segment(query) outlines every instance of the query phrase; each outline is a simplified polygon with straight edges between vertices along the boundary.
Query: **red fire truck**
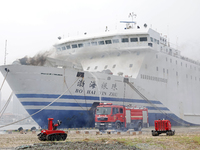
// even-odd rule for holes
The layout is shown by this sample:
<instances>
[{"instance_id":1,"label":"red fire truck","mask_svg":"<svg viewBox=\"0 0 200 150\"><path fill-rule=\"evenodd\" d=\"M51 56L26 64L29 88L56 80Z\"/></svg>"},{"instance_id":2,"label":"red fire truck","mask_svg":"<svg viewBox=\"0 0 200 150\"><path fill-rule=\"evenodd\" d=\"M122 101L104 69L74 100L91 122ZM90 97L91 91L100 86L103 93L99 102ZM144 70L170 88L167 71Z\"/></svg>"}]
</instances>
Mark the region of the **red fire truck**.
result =
<instances>
[{"instance_id":1,"label":"red fire truck","mask_svg":"<svg viewBox=\"0 0 200 150\"><path fill-rule=\"evenodd\" d=\"M143 107L139 107L130 105L126 106L114 105L111 103L101 103L99 104L101 105L97 106L95 116L95 127L99 129L99 130L114 129L134 129L135 131L139 131L143 128L141 127L147 127L149 126L148 119L148 109Z\"/></svg>"}]
</instances>

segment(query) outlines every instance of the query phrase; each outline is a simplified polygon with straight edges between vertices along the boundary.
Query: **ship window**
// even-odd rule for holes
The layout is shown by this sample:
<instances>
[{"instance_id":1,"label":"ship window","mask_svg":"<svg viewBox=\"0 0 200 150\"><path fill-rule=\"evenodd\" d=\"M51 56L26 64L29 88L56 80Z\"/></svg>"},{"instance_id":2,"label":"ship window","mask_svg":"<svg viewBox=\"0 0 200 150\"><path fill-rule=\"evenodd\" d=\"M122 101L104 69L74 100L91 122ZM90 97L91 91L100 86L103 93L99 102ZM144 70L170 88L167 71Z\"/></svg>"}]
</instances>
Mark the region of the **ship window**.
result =
<instances>
[{"instance_id":1,"label":"ship window","mask_svg":"<svg viewBox=\"0 0 200 150\"><path fill-rule=\"evenodd\" d=\"M96 43L98 42L91 42L91 43L93 46L98 44Z\"/></svg>"},{"instance_id":2,"label":"ship window","mask_svg":"<svg viewBox=\"0 0 200 150\"><path fill-rule=\"evenodd\" d=\"M77 48L77 44L72 44L72 48Z\"/></svg>"},{"instance_id":3,"label":"ship window","mask_svg":"<svg viewBox=\"0 0 200 150\"><path fill-rule=\"evenodd\" d=\"M81 43L79 44L78 45L79 48L83 47L83 44Z\"/></svg>"},{"instance_id":4,"label":"ship window","mask_svg":"<svg viewBox=\"0 0 200 150\"><path fill-rule=\"evenodd\" d=\"M104 41L98 41L99 46L100 45L104 45Z\"/></svg>"},{"instance_id":5,"label":"ship window","mask_svg":"<svg viewBox=\"0 0 200 150\"><path fill-rule=\"evenodd\" d=\"M138 38L130 38L130 42L138 42Z\"/></svg>"},{"instance_id":6,"label":"ship window","mask_svg":"<svg viewBox=\"0 0 200 150\"><path fill-rule=\"evenodd\" d=\"M176 76L178 76L178 72L176 72Z\"/></svg>"},{"instance_id":7,"label":"ship window","mask_svg":"<svg viewBox=\"0 0 200 150\"><path fill-rule=\"evenodd\" d=\"M153 42L153 38L151 36L150 38L151 42Z\"/></svg>"},{"instance_id":8,"label":"ship window","mask_svg":"<svg viewBox=\"0 0 200 150\"><path fill-rule=\"evenodd\" d=\"M71 49L70 45L67 45L66 47L67 49Z\"/></svg>"},{"instance_id":9,"label":"ship window","mask_svg":"<svg viewBox=\"0 0 200 150\"><path fill-rule=\"evenodd\" d=\"M156 67L157 72L158 71L158 67Z\"/></svg>"},{"instance_id":10,"label":"ship window","mask_svg":"<svg viewBox=\"0 0 200 150\"><path fill-rule=\"evenodd\" d=\"M177 65L177 61L176 59L176 63Z\"/></svg>"},{"instance_id":11,"label":"ship window","mask_svg":"<svg viewBox=\"0 0 200 150\"><path fill-rule=\"evenodd\" d=\"M90 46L90 42L86 42L85 44L84 42L84 46Z\"/></svg>"},{"instance_id":12,"label":"ship window","mask_svg":"<svg viewBox=\"0 0 200 150\"><path fill-rule=\"evenodd\" d=\"M61 51L61 48L57 48L58 51Z\"/></svg>"},{"instance_id":13,"label":"ship window","mask_svg":"<svg viewBox=\"0 0 200 150\"><path fill-rule=\"evenodd\" d=\"M112 39L113 43L119 43L119 39L113 39L113 41Z\"/></svg>"},{"instance_id":14,"label":"ship window","mask_svg":"<svg viewBox=\"0 0 200 150\"><path fill-rule=\"evenodd\" d=\"M158 58L158 55L156 55L156 58Z\"/></svg>"},{"instance_id":15,"label":"ship window","mask_svg":"<svg viewBox=\"0 0 200 150\"><path fill-rule=\"evenodd\" d=\"M148 43L148 46L153 47L153 44L152 43Z\"/></svg>"},{"instance_id":16,"label":"ship window","mask_svg":"<svg viewBox=\"0 0 200 150\"><path fill-rule=\"evenodd\" d=\"M129 42L128 38L122 38L121 40L123 43L128 42Z\"/></svg>"},{"instance_id":17,"label":"ship window","mask_svg":"<svg viewBox=\"0 0 200 150\"><path fill-rule=\"evenodd\" d=\"M114 64L113 67L114 69L116 66L116 64Z\"/></svg>"},{"instance_id":18,"label":"ship window","mask_svg":"<svg viewBox=\"0 0 200 150\"><path fill-rule=\"evenodd\" d=\"M65 45L63 48L62 46L62 50L66 50L66 49Z\"/></svg>"},{"instance_id":19,"label":"ship window","mask_svg":"<svg viewBox=\"0 0 200 150\"><path fill-rule=\"evenodd\" d=\"M86 69L89 70L91 68L89 67Z\"/></svg>"},{"instance_id":20,"label":"ship window","mask_svg":"<svg viewBox=\"0 0 200 150\"><path fill-rule=\"evenodd\" d=\"M130 64L129 67L131 68L133 65L134 64Z\"/></svg>"},{"instance_id":21,"label":"ship window","mask_svg":"<svg viewBox=\"0 0 200 150\"><path fill-rule=\"evenodd\" d=\"M111 40L105 40L105 43L108 44L112 44Z\"/></svg>"},{"instance_id":22,"label":"ship window","mask_svg":"<svg viewBox=\"0 0 200 150\"><path fill-rule=\"evenodd\" d=\"M165 69L163 67L163 73L165 73Z\"/></svg>"},{"instance_id":23,"label":"ship window","mask_svg":"<svg viewBox=\"0 0 200 150\"><path fill-rule=\"evenodd\" d=\"M95 66L94 70L95 68L95 71L98 67L99 66Z\"/></svg>"},{"instance_id":24,"label":"ship window","mask_svg":"<svg viewBox=\"0 0 200 150\"><path fill-rule=\"evenodd\" d=\"M143 41L147 41L147 37L140 37L140 41L143 42Z\"/></svg>"},{"instance_id":25,"label":"ship window","mask_svg":"<svg viewBox=\"0 0 200 150\"><path fill-rule=\"evenodd\" d=\"M157 44L159 44L159 40L157 40Z\"/></svg>"}]
</instances>

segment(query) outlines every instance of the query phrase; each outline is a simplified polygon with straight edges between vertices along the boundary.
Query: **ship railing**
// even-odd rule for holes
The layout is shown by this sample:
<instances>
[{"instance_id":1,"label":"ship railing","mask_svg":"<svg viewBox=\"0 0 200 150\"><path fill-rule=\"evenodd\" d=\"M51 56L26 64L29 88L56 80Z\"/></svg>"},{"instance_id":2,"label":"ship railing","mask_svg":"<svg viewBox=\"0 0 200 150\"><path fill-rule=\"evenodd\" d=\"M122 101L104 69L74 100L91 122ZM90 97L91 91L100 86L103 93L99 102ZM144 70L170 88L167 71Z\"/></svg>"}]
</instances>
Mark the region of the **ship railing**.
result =
<instances>
[{"instance_id":1,"label":"ship railing","mask_svg":"<svg viewBox=\"0 0 200 150\"><path fill-rule=\"evenodd\" d=\"M167 52L161 49L160 52L167 54L174 57L179 58L186 61L197 65L200 66L200 62L198 61L196 61L192 59L186 58L188 57L180 56L182 55L175 53L177 52Z\"/></svg>"}]
</instances>

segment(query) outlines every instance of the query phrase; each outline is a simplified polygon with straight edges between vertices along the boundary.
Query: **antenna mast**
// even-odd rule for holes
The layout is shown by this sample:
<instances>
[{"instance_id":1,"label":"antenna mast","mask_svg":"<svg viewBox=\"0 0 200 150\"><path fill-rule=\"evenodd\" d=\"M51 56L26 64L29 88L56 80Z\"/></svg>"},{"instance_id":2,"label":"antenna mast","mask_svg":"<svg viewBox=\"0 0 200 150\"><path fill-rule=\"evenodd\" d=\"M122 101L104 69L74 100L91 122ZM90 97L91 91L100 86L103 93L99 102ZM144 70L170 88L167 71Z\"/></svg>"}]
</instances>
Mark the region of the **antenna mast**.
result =
<instances>
[{"instance_id":1,"label":"antenna mast","mask_svg":"<svg viewBox=\"0 0 200 150\"><path fill-rule=\"evenodd\" d=\"M6 61L7 49L7 39L5 42L5 52L4 61L4 65L6 65Z\"/></svg>"},{"instance_id":2,"label":"antenna mast","mask_svg":"<svg viewBox=\"0 0 200 150\"><path fill-rule=\"evenodd\" d=\"M136 18L137 15L136 14L135 15L133 11L132 13L130 13L128 17L131 17L132 18L132 22L133 22L133 18ZM132 27L133 29L133 25L132 23Z\"/></svg>"}]
</instances>

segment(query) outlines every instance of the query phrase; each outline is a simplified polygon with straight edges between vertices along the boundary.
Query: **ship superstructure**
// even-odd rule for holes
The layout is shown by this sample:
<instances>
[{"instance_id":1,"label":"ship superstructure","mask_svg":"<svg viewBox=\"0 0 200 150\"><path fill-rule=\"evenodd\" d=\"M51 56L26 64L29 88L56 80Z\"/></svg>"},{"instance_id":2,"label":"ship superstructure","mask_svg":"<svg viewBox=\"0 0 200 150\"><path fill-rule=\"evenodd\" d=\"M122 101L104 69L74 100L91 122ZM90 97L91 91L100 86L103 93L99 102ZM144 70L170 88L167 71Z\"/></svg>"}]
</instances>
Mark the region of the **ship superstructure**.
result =
<instances>
[{"instance_id":1,"label":"ship superstructure","mask_svg":"<svg viewBox=\"0 0 200 150\"><path fill-rule=\"evenodd\" d=\"M94 126L94 114L95 108L100 102L104 102L122 105L130 104L148 108L149 112L149 123L153 126L154 120L166 118L170 120L172 124L176 125L195 124L200 124L200 101L199 103L200 94L198 90L200 87L200 63L186 57L181 56L180 51L170 47L166 37L154 30L145 26L144 28L134 29L128 29L121 31L109 32L93 35L86 34L78 37L71 37L59 40L59 42L54 45L56 50L56 57L47 59L44 66L38 66L22 65L15 63L11 65L1 66L0 69L4 76L8 74L6 79L12 89L29 114L33 114L48 105L45 109L32 117L43 128L46 124L46 119L50 117L63 121L63 127L75 127Z\"/></svg>"}]
</instances>

